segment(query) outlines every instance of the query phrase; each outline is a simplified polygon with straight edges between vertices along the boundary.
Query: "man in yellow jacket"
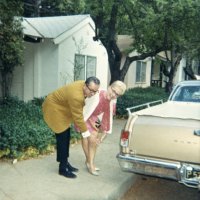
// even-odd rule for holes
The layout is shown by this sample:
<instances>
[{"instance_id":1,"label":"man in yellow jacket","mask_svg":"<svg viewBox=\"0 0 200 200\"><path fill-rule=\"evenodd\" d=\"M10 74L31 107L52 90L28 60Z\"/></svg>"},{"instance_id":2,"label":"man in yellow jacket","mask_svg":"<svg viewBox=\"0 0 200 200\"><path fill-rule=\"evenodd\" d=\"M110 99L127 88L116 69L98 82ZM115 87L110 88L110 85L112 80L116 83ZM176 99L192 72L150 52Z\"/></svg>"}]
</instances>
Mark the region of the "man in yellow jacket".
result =
<instances>
[{"instance_id":1,"label":"man in yellow jacket","mask_svg":"<svg viewBox=\"0 0 200 200\"><path fill-rule=\"evenodd\" d=\"M90 77L85 81L76 81L70 84L64 86L56 90L48 95L45 100L42 106L44 119L47 124L52 130L56 134L57 152L57 160L60 164L59 165L59 174L69 178L76 178L76 175L72 172L76 172L79 170L76 168L71 166L71 165L68 161L69 154L70 136L70 126L73 122L78 127L82 135L83 139L88 138L92 144L98 142L95 140L87 129L84 119L83 114L83 108L85 104L85 98L95 95L98 91L100 84L99 78L94 77Z\"/></svg>"}]
</instances>

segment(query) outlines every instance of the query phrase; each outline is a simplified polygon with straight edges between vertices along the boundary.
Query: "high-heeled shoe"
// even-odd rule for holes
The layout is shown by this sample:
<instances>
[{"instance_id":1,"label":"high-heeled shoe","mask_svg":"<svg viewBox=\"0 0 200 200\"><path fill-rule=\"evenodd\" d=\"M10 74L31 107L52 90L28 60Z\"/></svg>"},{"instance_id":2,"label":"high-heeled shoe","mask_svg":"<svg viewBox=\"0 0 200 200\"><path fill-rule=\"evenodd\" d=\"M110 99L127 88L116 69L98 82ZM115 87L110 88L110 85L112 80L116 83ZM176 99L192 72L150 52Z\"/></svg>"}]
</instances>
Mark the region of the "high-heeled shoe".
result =
<instances>
[{"instance_id":1,"label":"high-heeled shoe","mask_svg":"<svg viewBox=\"0 0 200 200\"><path fill-rule=\"evenodd\" d=\"M90 167L89 164L86 162L85 161L86 166L88 169L89 171ZM100 171L100 168L96 167L95 166L95 171Z\"/></svg>"},{"instance_id":2,"label":"high-heeled shoe","mask_svg":"<svg viewBox=\"0 0 200 200\"><path fill-rule=\"evenodd\" d=\"M91 175L99 176L99 174L96 170L92 171L88 163L87 162L85 163L89 173L93 174Z\"/></svg>"},{"instance_id":3,"label":"high-heeled shoe","mask_svg":"<svg viewBox=\"0 0 200 200\"><path fill-rule=\"evenodd\" d=\"M89 170L90 173L95 176L99 176L99 173L96 171Z\"/></svg>"}]
</instances>

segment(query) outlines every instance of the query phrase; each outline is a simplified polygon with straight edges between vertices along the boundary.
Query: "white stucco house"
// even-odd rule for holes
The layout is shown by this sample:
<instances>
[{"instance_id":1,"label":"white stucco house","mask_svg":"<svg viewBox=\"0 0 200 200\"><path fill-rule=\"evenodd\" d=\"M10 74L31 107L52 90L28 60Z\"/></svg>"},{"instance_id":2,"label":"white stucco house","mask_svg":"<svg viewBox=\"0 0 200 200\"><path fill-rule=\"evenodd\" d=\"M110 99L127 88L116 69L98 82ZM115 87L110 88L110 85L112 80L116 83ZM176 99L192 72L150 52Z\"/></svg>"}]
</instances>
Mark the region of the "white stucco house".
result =
<instances>
[{"instance_id":1,"label":"white stucco house","mask_svg":"<svg viewBox=\"0 0 200 200\"><path fill-rule=\"evenodd\" d=\"M166 76L163 75L162 70L163 70L160 64L154 62L152 65L152 82L160 82L162 87L164 87L166 83L166 81L168 81ZM175 76L173 80L174 84L176 84L181 81L190 79L189 78L189 77L185 72L184 68L186 67L186 58L184 57L182 57L176 71ZM199 61L193 60L192 65L192 67L194 74L198 74L198 71ZM160 52L156 57L163 61L166 61L166 57L165 52ZM171 59L170 52L166 52L168 53L168 58ZM198 75L194 75L196 76L196 79L198 79Z\"/></svg>"},{"instance_id":2,"label":"white stucco house","mask_svg":"<svg viewBox=\"0 0 200 200\"><path fill-rule=\"evenodd\" d=\"M151 59L150 57L143 60L137 61L131 63L125 78L124 82L126 83L127 87L127 88L140 87L146 87L150 86L151 82L151 71L152 57ZM118 35L117 43L121 52L122 52L122 58L121 67L124 64L127 54L126 50L132 46L133 40L132 36L126 35ZM134 56L139 54L135 51L134 51L130 53L129 52L129 56Z\"/></svg>"},{"instance_id":3,"label":"white stucco house","mask_svg":"<svg viewBox=\"0 0 200 200\"><path fill-rule=\"evenodd\" d=\"M165 87L166 81L167 81L167 77L163 75L162 70L160 64L155 62L154 58L150 57L147 58L143 60L139 60L132 63L131 64L125 77L124 83L125 82L128 88L139 87L145 87L152 86L157 85L155 86ZM119 48L122 53L122 61L121 65L122 67L124 63L127 55L127 49L129 49L133 43L133 39L132 36L126 35L118 35L118 39L117 41ZM188 78L184 71L184 69L186 66L186 59L182 58L176 72L176 74L174 78L174 84L184 80L187 80ZM161 52L155 56L160 59L165 61L166 57L164 52ZM198 74L198 65L200 64L193 62L193 67L194 73ZM135 51L129 53L129 56L134 56L139 54ZM196 78L199 79L199 75L196 75ZM168 51L169 55L168 55L170 59L170 54Z\"/></svg>"},{"instance_id":4,"label":"white stucco house","mask_svg":"<svg viewBox=\"0 0 200 200\"><path fill-rule=\"evenodd\" d=\"M25 43L24 60L24 64L15 68L12 85L11 92L13 96L17 96L21 99L26 101L34 98L35 97L42 97L46 95L64 84L72 82L79 79L85 79L90 76L96 76L100 79L102 88L107 88L108 80L108 58L106 50L100 41L94 41L93 38L95 35L95 26L93 21L89 15L76 15L72 16L45 17L31 18L23 18L22 24L24 28L23 30Z\"/></svg>"}]
</instances>

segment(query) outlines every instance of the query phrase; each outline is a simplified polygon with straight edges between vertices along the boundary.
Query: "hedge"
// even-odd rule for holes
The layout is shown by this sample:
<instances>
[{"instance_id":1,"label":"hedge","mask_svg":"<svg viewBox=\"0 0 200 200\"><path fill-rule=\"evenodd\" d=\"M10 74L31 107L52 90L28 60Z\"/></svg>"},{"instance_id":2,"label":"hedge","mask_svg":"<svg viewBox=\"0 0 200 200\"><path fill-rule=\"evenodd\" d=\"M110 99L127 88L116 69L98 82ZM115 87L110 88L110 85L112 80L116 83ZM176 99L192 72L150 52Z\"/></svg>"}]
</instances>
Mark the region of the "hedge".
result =
<instances>
[{"instance_id":1,"label":"hedge","mask_svg":"<svg viewBox=\"0 0 200 200\"><path fill-rule=\"evenodd\" d=\"M116 113L117 117L127 117L128 113L127 114L126 108L135 106L149 102L160 100L166 101L168 99L168 95L163 88L157 87L152 87L142 88L138 87L136 88L132 88L127 90L124 95L118 98L117 103L117 108Z\"/></svg>"}]
</instances>

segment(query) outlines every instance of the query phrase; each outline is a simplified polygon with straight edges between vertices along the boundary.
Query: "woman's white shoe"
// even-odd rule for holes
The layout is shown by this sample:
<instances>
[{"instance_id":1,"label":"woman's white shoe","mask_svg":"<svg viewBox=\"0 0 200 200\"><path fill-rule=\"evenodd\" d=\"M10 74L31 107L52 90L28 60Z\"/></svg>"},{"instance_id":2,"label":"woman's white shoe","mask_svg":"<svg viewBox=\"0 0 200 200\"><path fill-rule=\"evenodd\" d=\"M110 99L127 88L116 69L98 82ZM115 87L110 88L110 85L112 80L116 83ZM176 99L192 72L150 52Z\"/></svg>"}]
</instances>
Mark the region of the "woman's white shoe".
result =
<instances>
[{"instance_id":1,"label":"woman's white shoe","mask_svg":"<svg viewBox=\"0 0 200 200\"><path fill-rule=\"evenodd\" d=\"M90 167L89 164L87 162L85 163L89 171ZM95 166L95 171L100 171L100 168L96 167Z\"/></svg>"},{"instance_id":2,"label":"woman's white shoe","mask_svg":"<svg viewBox=\"0 0 200 200\"><path fill-rule=\"evenodd\" d=\"M99 176L99 173L97 171L93 171L89 170L90 173L95 176Z\"/></svg>"},{"instance_id":3,"label":"woman's white shoe","mask_svg":"<svg viewBox=\"0 0 200 200\"><path fill-rule=\"evenodd\" d=\"M92 175L99 176L99 173L97 171L101 170L100 169L95 167L95 169L96 170L92 171L88 163L87 162L85 163L87 168L90 174L91 172Z\"/></svg>"}]
</instances>

